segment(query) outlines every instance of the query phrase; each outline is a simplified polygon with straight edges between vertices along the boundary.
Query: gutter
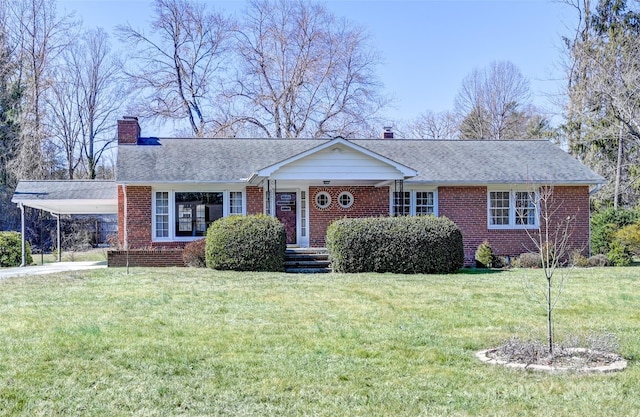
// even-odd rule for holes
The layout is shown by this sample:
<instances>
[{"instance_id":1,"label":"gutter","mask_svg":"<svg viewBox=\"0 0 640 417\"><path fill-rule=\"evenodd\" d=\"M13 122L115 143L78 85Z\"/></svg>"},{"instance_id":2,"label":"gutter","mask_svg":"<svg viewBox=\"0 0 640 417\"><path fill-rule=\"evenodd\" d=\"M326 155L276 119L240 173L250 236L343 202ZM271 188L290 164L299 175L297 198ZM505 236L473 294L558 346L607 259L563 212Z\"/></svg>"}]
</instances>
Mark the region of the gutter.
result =
<instances>
[{"instance_id":1,"label":"gutter","mask_svg":"<svg viewBox=\"0 0 640 417\"><path fill-rule=\"evenodd\" d=\"M597 183L594 188L589 191L589 195L591 196L598 192L602 187L602 185L601 183Z\"/></svg>"}]
</instances>

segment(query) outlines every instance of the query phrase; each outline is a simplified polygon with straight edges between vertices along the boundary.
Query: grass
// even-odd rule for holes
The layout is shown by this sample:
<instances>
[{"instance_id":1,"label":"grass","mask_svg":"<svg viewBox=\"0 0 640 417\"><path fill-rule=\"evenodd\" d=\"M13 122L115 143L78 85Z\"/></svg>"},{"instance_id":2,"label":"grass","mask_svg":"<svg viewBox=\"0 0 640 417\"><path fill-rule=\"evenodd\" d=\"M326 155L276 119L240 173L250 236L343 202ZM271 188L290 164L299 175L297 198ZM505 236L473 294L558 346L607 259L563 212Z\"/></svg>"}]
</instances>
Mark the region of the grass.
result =
<instances>
[{"instance_id":1,"label":"grass","mask_svg":"<svg viewBox=\"0 0 640 417\"><path fill-rule=\"evenodd\" d=\"M96 248L88 250L80 251L63 250L61 260L63 262L92 261L106 261L108 248ZM34 265L40 265L44 263L51 263L58 262L57 253L48 253L42 254L38 253L32 255Z\"/></svg>"},{"instance_id":2,"label":"grass","mask_svg":"<svg viewBox=\"0 0 640 417\"><path fill-rule=\"evenodd\" d=\"M0 415L17 416L49 415L116 416L184 415L189 416L405 416L430 415L465 416L552 416L599 415L636 416L640 407L640 371L635 360L640 356L640 332L636 331L640 316L640 268L611 268L575 270L556 313L558 337L603 329L619 335L622 355L631 361L626 371L609 375L553 375L516 371L481 363L473 357L476 350L495 346L511 336L544 338L546 316L541 305L527 301L521 286L524 277L541 271L517 270L494 273L463 273L449 276L349 274L307 275L220 272L188 268L134 269L128 276L122 268L3 280L0 285Z\"/></svg>"}]
</instances>

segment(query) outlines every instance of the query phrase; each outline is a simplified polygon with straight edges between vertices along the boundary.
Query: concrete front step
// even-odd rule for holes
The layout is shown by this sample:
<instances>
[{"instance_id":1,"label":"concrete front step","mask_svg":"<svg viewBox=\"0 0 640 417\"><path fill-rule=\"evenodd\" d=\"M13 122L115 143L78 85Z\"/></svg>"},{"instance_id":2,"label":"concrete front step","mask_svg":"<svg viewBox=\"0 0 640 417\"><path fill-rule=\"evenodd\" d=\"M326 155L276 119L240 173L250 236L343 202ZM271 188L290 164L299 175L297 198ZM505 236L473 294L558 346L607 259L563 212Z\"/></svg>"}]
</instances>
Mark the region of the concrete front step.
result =
<instances>
[{"instance_id":1,"label":"concrete front step","mask_svg":"<svg viewBox=\"0 0 640 417\"><path fill-rule=\"evenodd\" d=\"M286 272L297 273L307 273L330 272L330 262L328 258L328 251L324 248L290 248L286 250L285 259L285 268Z\"/></svg>"},{"instance_id":2,"label":"concrete front step","mask_svg":"<svg viewBox=\"0 0 640 417\"><path fill-rule=\"evenodd\" d=\"M286 259L285 262L285 267L294 267L315 268L313 267L320 268L326 268L330 266L330 261L326 260L316 260L308 259L304 260L296 259Z\"/></svg>"},{"instance_id":3,"label":"concrete front step","mask_svg":"<svg viewBox=\"0 0 640 417\"><path fill-rule=\"evenodd\" d=\"M328 268L285 268L285 272L288 273L303 273L307 274L316 273L330 273L332 269Z\"/></svg>"}]
</instances>

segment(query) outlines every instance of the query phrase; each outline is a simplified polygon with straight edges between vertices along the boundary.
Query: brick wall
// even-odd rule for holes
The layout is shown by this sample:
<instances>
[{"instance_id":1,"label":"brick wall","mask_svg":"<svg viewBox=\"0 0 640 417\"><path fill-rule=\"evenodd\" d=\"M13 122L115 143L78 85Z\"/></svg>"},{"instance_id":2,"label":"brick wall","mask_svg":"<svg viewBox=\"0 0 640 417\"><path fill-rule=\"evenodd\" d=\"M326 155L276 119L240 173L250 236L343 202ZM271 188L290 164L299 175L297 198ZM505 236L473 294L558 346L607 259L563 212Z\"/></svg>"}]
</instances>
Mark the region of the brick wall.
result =
<instances>
[{"instance_id":1,"label":"brick wall","mask_svg":"<svg viewBox=\"0 0 640 417\"><path fill-rule=\"evenodd\" d=\"M263 188L254 186L247 186L246 189L246 211L247 215L262 214L264 209L263 196Z\"/></svg>"},{"instance_id":2,"label":"brick wall","mask_svg":"<svg viewBox=\"0 0 640 417\"><path fill-rule=\"evenodd\" d=\"M439 215L447 217L456 223L461 230L464 241L465 263L469 265L473 264L476 249L485 239L489 241L496 255L514 257L524 252L535 250L530 238L524 230L492 230L488 229L487 208L487 187L440 187L438 191ZM572 248L582 250L584 254L588 254L589 232L589 189L585 186L578 187L554 187L554 194L556 203L555 222L568 216L576 216L575 227L572 233Z\"/></svg>"},{"instance_id":3,"label":"brick wall","mask_svg":"<svg viewBox=\"0 0 640 417\"><path fill-rule=\"evenodd\" d=\"M128 238L129 248L149 248L152 244L152 212L152 192L150 186L126 186L127 212ZM124 196L123 185L118 186L118 239L120 244L124 245L124 228L125 222L124 209Z\"/></svg>"},{"instance_id":4,"label":"brick wall","mask_svg":"<svg viewBox=\"0 0 640 417\"><path fill-rule=\"evenodd\" d=\"M324 247L327 228L332 221L341 218L376 217L389 215L389 187L353 186L341 187L338 186L334 187L309 187L308 203L309 207L309 223L310 247ZM322 190L328 192L331 197L331 205L325 209L319 209L315 204L315 195ZM354 198L354 202L352 206L347 209L342 208L338 203L338 195L344 191L350 191Z\"/></svg>"},{"instance_id":5,"label":"brick wall","mask_svg":"<svg viewBox=\"0 0 640 417\"><path fill-rule=\"evenodd\" d=\"M128 251L128 262L130 267L171 267L175 266L184 267L183 254L182 249L136 249ZM127 251L123 250L113 250L108 252L108 267L127 267Z\"/></svg>"}]
</instances>

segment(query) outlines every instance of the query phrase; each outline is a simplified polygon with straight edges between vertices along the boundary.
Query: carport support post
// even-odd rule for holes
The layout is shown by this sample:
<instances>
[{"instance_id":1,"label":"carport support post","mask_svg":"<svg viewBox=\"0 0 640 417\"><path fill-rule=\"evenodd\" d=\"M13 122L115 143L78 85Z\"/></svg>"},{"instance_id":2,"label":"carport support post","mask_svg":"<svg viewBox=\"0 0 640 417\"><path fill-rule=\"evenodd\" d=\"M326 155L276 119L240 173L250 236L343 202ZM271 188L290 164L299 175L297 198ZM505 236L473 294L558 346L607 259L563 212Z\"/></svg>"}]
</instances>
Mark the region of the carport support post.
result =
<instances>
[{"instance_id":1,"label":"carport support post","mask_svg":"<svg viewBox=\"0 0 640 417\"><path fill-rule=\"evenodd\" d=\"M57 261L61 263L61 255L62 251L61 244L61 229L60 218L60 214L57 214L51 213L57 220L57 257L58 257Z\"/></svg>"},{"instance_id":2,"label":"carport support post","mask_svg":"<svg viewBox=\"0 0 640 417\"><path fill-rule=\"evenodd\" d=\"M18 203L21 213L21 267L25 267L26 265L26 250L25 227L25 211L24 206L22 203Z\"/></svg>"}]
</instances>

